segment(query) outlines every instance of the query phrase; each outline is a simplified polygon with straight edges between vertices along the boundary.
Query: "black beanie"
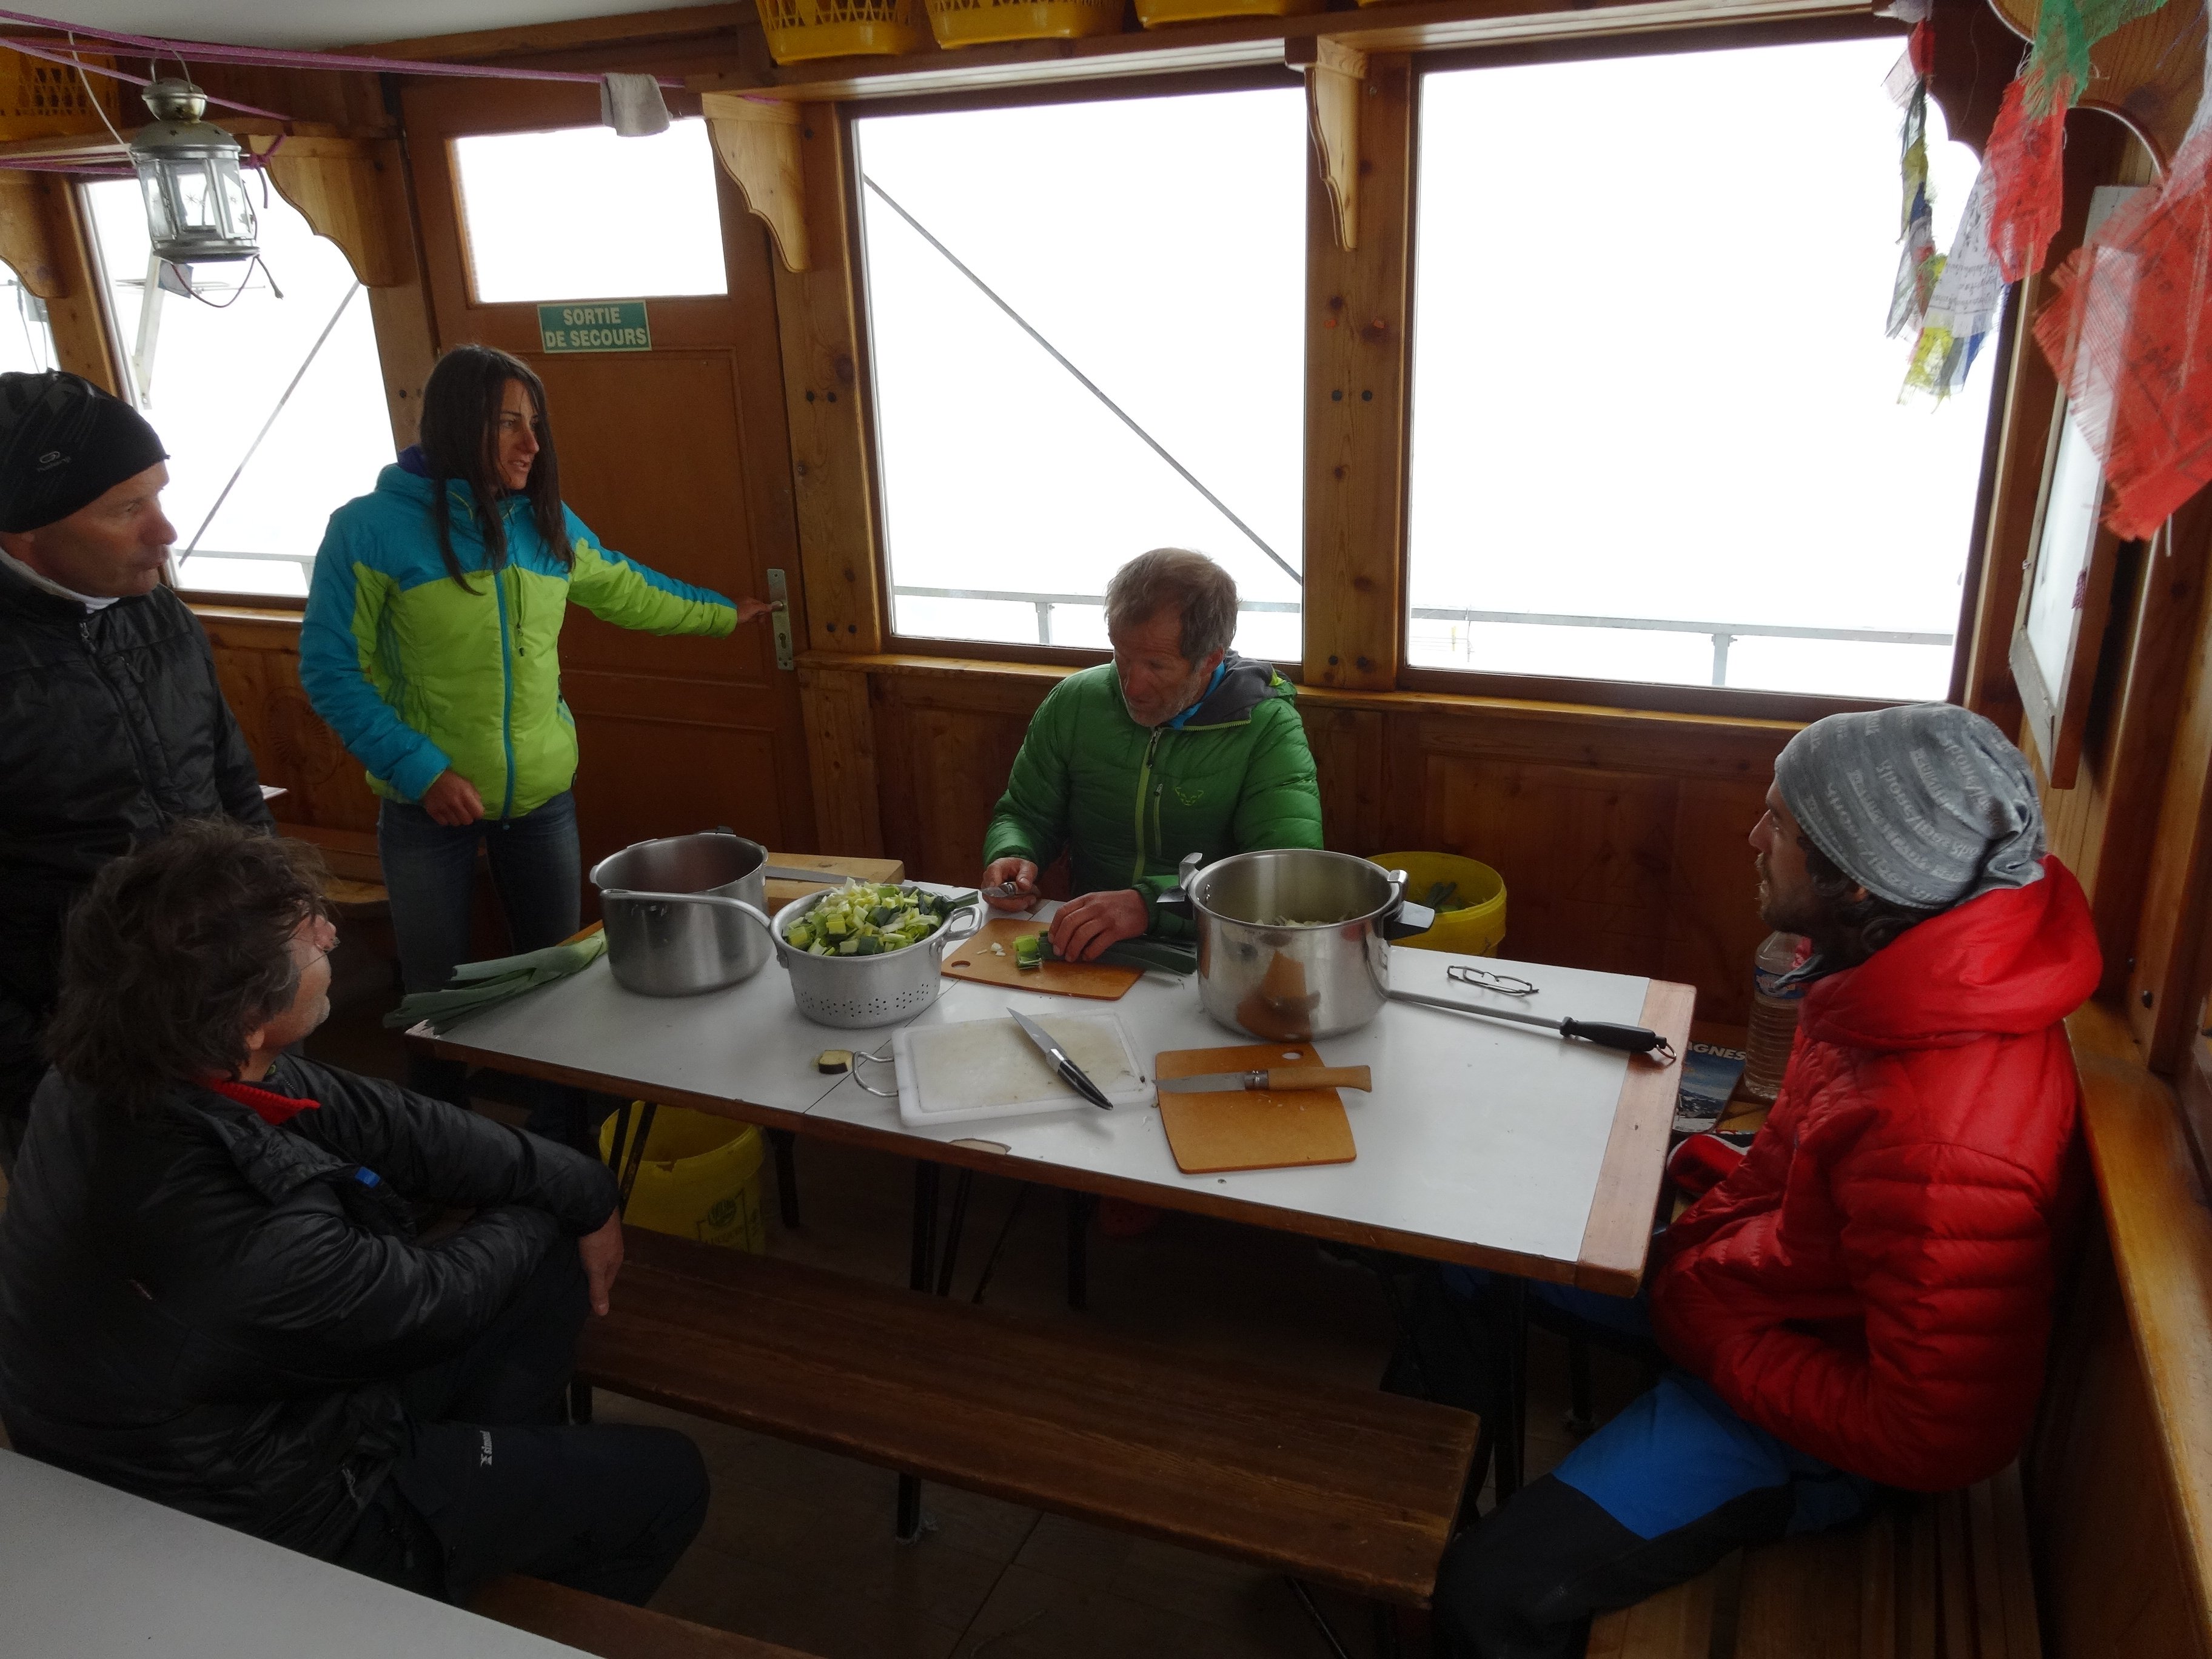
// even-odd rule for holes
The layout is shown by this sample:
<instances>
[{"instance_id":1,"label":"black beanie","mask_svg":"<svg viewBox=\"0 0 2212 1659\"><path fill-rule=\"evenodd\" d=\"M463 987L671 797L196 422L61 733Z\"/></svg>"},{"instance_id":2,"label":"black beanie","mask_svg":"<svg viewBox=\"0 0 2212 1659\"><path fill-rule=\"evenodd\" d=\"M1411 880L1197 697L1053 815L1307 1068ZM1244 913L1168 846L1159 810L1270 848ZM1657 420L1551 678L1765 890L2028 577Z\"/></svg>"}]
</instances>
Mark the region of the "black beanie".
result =
<instances>
[{"instance_id":1,"label":"black beanie","mask_svg":"<svg viewBox=\"0 0 2212 1659\"><path fill-rule=\"evenodd\" d=\"M40 528L70 516L115 486L167 458L157 434L137 410L70 373L0 374L0 532L15 533Z\"/></svg>"}]
</instances>

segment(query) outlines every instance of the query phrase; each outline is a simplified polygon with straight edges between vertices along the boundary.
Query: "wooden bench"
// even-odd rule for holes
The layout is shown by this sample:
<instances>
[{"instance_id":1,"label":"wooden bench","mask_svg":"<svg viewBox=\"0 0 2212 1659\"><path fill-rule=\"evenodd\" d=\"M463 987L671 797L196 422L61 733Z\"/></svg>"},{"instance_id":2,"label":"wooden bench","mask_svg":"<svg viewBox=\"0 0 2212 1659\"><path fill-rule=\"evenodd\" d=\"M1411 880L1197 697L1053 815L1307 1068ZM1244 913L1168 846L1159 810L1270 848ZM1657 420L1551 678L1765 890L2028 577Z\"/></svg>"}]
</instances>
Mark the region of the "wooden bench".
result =
<instances>
[{"instance_id":1,"label":"wooden bench","mask_svg":"<svg viewBox=\"0 0 2212 1659\"><path fill-rule=\"evenodd\" d=\"M1969 1489L1914 1499L1856 1526L1745 1551L1697 1579L1594 1621L1586 1659L2039 1659L2041 1652L2019 1466Z\"/></svg>"},{"instance_id":2,"label":"wooden bench","mask_svg":"<svg viewBox=\"0 0 2212 1659\"><path fill-rule=\"evenodd\" d=\"M533 1578L511 1575L487 1583L471 1601L470 1612L605 1659L809 1659L799 1650L728 1632Z\"/></svg>"},{"instance_id":3,"label":"wooden bench","mask_svg":"<svg viewBox=\"0 0 2212 1659\"><path fill-rule=\"evenodd\" d=\"M1425 1607L1471 1462L1479 1426L1474 1416L1449 1407L1103 1337L1078 1323L1028 1317L630 1229L611 1316L587 1322L577 1373L586 1382L627 1395L1001 1498L1261 1565L1382 1601Z\"/></svg>"},{"instance_id":4,"label":"wooden bench","mask_svg":"<svg viewBox=\"0 0 2212 1659\"><path fill-rule=\"evenodd\" d=\"M342 915L383 915L388 908L388 894L383 884L375 833L349 831L279 821L276 828L281 836L314 846L321 853L325 867L325 896Z\"/></svg>"}]
</instances>

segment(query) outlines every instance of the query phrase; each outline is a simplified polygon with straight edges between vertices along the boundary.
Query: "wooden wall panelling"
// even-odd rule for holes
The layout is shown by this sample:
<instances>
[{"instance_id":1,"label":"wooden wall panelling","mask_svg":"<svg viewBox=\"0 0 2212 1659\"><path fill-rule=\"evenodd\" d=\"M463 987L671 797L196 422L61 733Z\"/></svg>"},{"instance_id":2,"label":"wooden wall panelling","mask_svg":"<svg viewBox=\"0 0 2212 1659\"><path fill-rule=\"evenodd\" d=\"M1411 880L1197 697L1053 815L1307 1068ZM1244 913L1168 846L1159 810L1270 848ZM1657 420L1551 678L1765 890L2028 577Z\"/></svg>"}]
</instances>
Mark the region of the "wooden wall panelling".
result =
<instances>
[{"instance_id":1,"label":"wooden wall panelling","mask_svg":"<svg viewBox=\"0 0 2212 1659\"><path fill-rule=\"evenodd\" d=\"M1409 398L1408 359L1415 78L1408 57L1371 58L1362 85L1357 246L1339 246L1332 197L1318 167L1310 168L1308 188L1304 679L1307 684L1379 690L1396 684L1402 631L1405 471Z\"/></svg>"},{"instance_id":2,"label":"wooden wall panelling","mask_svg":"<svg viewBox=\"0 0 2212 1659\"><path fill-rule=\"evenodd\" d=\"M2054 1659L2203 1659L2212 1653L2212 1215L2172 1093L2144 1068L2124 1021L2111 1007L2091 1002L2066 1022L2081 1084L2081 1118L2101 1211L2102 1231L2077 1268L2053 1342L2051 1380L2026 1468L2045 1623Z\"/></svg>"},{"instance_id":3,"label":"wooden wall panelling","mask_svg":"<svg viewBox=\"0 0 2212 1659\"><path fill-rule=\"evenodd\" d=\"M953 680L873 677L872 702L886 855L898 858L919 878L965 885L975 882L981 872L982 844L990 814L1002 793L1032 715L1051 684L1032 680Z\"/></svg>"},{"instance_id":4,"label":"wooden wall panelling","mask_svg":"<svg viewBox=\"0 0 2212 1659\"><path fill-rule=\"evenodd\" d=\"M2185 666L2148 691L2178 704L2142 885L2142 900L2125 975L2125 1012L2130 1027L2152 1070L2166 1074L2177 1070L2199 1014L2208 913L2212 913L2212 606L2200 597ZM2191 561L2200 585L2212 550L2212 502L2202 493L2168 524L2177 558Z\"/></svg>"},{"instance_id":5,"label":"wooden wall panelling","mask_svg":"<svg viewBox=\"0 0 2212 1659\"><path fill-rule=\"evenodd\" d=\"M856 307L860 258L855 223L849 132L843 112L831 105L804 105L799 131L811 269L775 270L776 314L781 347L792 474L805 599L804 617L794 617L794 629L808 648L861 653L881 651L884 632L866 400L863 383L860 319Z\"/></svg>"},{"instance_id":6,"label":"wooden wall panelling","mask_svg":"<svg viewBox=\"0 0 2212 1659\"><path fill-rule=\"evenodd\" d=\"M205 608L198 612L211 641L221 689L255 757L262 781L287 789L270 809L280 822L368 833L374 831L378 805L361 768L314 712L300 684L298 671L299 620L297 613Z\"/></svg>"},{"instance_id":7,"label":"wooden wall panelling","mask_svg":"<svg viewBox=\"0 0 2212 1659\"><path fill-rule=\"evenodd\" d=\"M1384 851L1419 850L1403 847L1389 839L1385 758L1386 741L1385 717L1376 711L1314 707L1302 700L1301 714L1316 763L1322 799L1326 847L1364 856Z\"/></svg>"},{"instance_id":8,"label":"wooden wall panelling","mask_svg":"<svg viewBox=\"0 0 2212 1659\"><path fill-rule=\"evenodd\" d=\"M802 666L798 672L819 847L852 856L883 857L885 846L868 676L865 672ZM908 860L909 875L922 876L915 861Z\"/></svg>"},{"instance_id":9,"label":"wooden wall panelling","mask_svg":"<svg viewBox=\"0 0 2212 1659\"><path fill-rule=\"evenodd\" d=\"M2044 1405L2024 1465L2039 1608L2049 1659L2207 1659L2182 1588L2186 1579L2161 1467L2157 1425L2101 1228L2092 1222L2090 1239L2063 1304Z\"/></svg>"}]
</instances>

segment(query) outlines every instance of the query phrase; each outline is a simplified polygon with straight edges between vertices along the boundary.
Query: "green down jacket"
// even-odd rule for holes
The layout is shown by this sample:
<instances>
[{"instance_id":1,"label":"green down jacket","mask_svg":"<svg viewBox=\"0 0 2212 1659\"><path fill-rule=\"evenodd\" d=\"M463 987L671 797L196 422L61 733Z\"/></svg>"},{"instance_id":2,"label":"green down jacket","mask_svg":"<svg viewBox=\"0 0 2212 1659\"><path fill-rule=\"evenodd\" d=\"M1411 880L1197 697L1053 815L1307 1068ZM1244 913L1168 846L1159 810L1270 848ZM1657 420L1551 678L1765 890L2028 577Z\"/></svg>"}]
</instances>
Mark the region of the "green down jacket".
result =
<instances>
[{"instance_id":1,"label":"green down jacket","mask_svg":"<svg viewBox=\"0 0 2212 1659\"><path fill-rule=\"evenodd\" d=\"M1181 918L1157 915L1153 902L1176 883L1179 861L1193 851L1212 860L1239 851L1322 845L1322 824L1316 770L1290 684L1267 665L1231 655L1222 679L1182 725L1146 729L1130 718L1111 663L1073 673L1052 690L1033 718L985 837L984 862L1019 855L1043 866L1068 848L1074 893L1133 887L1145 896L1152 932L1170 935L1188 933Z\"/></svg>"},{"instance_id":2,"label":"green down jacket","mask_svg":"<svg viewBox=\"0 0 2212 1659\"><path fill-rule=\"evenodd\" d=\"M557 641L570 601L615 625L659 634L729 635L737 621L736 607L720 594L678 581L604 546L577 515L565 508L566 560L538 535L526 497L511 495L501 505L509 557L493 573L465 483L449 480L453 549L470 582L465 588L447 575L431 518L433 481L422 474L418 449L380 473L375 490L334 512L314 568L301 640L300 678L313 708L367 769L370 788L384 798L414 803L449 768L477 787L488 817L501 820L525 815L569 787L579 762L574 726L561 694Z\"/></svg>"}]
</instances>

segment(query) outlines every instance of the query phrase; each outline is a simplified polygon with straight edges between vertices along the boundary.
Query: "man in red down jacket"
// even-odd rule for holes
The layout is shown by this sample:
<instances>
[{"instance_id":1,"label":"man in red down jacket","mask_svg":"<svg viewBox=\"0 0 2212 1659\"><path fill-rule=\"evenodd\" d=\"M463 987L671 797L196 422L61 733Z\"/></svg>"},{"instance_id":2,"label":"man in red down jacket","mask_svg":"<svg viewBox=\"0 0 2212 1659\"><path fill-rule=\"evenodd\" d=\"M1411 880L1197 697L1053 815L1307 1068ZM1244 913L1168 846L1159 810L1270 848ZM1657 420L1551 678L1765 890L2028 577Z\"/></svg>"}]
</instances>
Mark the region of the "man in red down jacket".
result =
<instances>
[{"instance_id":1,"label":"man in red down jacket","mask_svg":"<svg viewBox=\"0 0 2212 1659\"><path fill-rule=\"evenodd\" d=\"M1529 1291L1617 1336L1643 1315L1670 1370L1656 1386L1456 1542L1446 1557L1436 1600L1449 1650L1486 1659L1546 1659L1582 1653L1589 1618L1698 1574L1735 1547L1848 1522L1892 1488L1942 1491L1986 1478L2019 1451L2041 1391L2059 1246L2072 1204L2077 1085L2062 1022L2095 988L2101 962L2079 884L2045 848L2041 815L2026 762L1989 721L1952 705L1930 704L1835 716L1804 729L1785 748L1753 834L1763 920L1811 940L1798 1036L1779 1097L1747 1154L1655 1242L1644 1299L1632 1304L1536 1285Z\"/></svg>"}]
</instances>

